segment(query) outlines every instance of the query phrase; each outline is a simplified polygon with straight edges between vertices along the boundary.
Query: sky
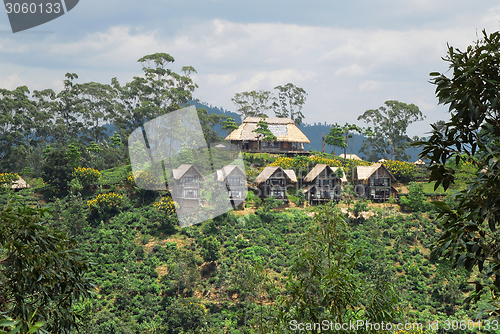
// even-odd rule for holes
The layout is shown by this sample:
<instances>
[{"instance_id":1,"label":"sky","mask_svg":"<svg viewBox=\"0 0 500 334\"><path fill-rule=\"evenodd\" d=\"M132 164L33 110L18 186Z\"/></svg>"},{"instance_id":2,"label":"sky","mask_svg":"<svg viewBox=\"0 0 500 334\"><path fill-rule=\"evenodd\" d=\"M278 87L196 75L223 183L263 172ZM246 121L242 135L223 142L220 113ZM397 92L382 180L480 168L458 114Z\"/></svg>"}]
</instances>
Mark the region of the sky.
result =
<instances>
[{"instance_id":1,"label":"sky","mask_svg":"<svg viewBox=\"0 0 500 334\"><path fill-rule=\"evenodd\" d=\"M198 71L192 77L199 87L193 95L201 101L233 111L237 109L230 99L238 92L257 90L274 91L274 87L290 82L304 89L308 95L303 110L306 123L355 123L360 126L367 126L356 118L366 110L380 108L388 99L418 105L426 120L409 125L408 135L425 136L430 129L429 124L449 117L446 106L437 105L434 86L430 82L429 72L449 73L447 63L441 58L446 56L448 45L464 50L480 36L483 29L490 33L500 29L500 6L498 1L428 0L332 1L264 0L150 0L146 2L123 0L81 0L73 10L49 23L13 34L6 13L0 14L0 88L12 89L25 84L30 90L51 88L57 91L62 89L65 72L78 73L80 83L94 81L109 84L114 76L123 84L142 74L141 64L136 61L144 55L160 52L168 53L176 59L171 68L178 72L184 66L192 66Z\"/></svg>"}]
</instances>

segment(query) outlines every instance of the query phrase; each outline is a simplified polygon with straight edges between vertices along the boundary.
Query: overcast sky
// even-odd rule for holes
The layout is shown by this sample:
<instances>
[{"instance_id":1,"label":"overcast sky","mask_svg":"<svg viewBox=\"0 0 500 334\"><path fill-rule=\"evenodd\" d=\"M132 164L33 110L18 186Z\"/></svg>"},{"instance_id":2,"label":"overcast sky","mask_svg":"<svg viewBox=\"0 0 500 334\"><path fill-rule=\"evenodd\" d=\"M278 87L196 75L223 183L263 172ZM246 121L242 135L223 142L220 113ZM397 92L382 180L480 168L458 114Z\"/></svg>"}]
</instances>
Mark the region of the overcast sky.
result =
<instances>
[{"instance_id":1,"label":"overcast sky","mask_svg":"<svg viewBox=\"0 0 500 334\"><path fill-rule=\"evenodd\" d=\"M177 59L171 68L177 71L183 66L193 66L198 72L193 77L199 87L195 92L195 98L229 110L236 109L230 99L238 92L256 90L272 90L276 86L290 82L305 89L308 95L304 108L305 122L350 123L364 124L355 119L366 110L378 108L388 99L417 104L427 119L410 127L409 134L422 136L431 129L428 124L448 117L446 107L437 106L433 85L429 83L429 72L447 72L447 64L440 58L446 55L447 43L463 50L474 41L484 28L489 32L499 30L500 8L498 1L430 0L334 1L330 0L312 1L212 0L150 0L146 2L123 0L82 0L75 8L60 18L29 30L12 34L6 12L0 15L0 87L11 89L26 84L31 90L46 88L61 89L65 72L78 73L80 82L95 81L108 84L114 76L124 83L141 74L141 65L136 61L143 55L164 51Z\"/></svg>"}]
</instances>

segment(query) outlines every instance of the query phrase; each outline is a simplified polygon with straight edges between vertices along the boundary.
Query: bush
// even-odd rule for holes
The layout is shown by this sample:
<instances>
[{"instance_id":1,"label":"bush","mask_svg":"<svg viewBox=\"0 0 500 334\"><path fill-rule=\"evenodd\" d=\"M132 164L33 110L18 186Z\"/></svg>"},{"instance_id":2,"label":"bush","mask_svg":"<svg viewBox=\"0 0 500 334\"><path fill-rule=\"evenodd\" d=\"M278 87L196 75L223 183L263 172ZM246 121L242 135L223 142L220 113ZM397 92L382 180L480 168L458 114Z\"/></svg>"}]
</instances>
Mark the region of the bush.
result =
<instances>
[{"instance_id":1,"label":"bush","mask_svg":"<svg viewBox=\"0 0 500 334\"><path fill-rule=\"evenodd\" d=\"M100 179L101 178L101 174L98 170L91 168L90 168L79 167L74 169L72 176L78 180L83 186L88 185L96 184Z\"/></svg>"},{"instance_id":2,"label":"bush","mask_svg":"<svg viewBox=\"0 0 500 334\"><path fill-rule=\"evenodd\" d=\"M408 184L409 194L406 196L402 196L400 200L402 209L406 211L414 211L418 212L423 211L429 206L426 204L427 199L424 193L422 185L419 183L414 182L410 182L409 186Z\"/></svg>"}]
</instances>

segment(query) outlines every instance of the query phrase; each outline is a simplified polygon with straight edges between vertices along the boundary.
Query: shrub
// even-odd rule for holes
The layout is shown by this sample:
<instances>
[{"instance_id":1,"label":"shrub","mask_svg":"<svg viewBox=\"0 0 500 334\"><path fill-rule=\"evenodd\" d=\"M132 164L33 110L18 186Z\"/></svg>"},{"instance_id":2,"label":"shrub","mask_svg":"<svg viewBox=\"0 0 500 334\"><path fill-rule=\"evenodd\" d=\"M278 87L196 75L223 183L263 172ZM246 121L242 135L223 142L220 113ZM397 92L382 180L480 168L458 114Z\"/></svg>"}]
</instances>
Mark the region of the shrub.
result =
<instances>
[{"instance_id":1,"label":"shrub","mask_svg":"<svg viewBox=\"0 0 500 334\"><path fill-rule=\"evenodd\" d=\"M414 182L410 182L409 186L408 184L409 194L406 196L402 196L400 201L402 206L403 210L408 211L417 211L417 212L425 210L427 199L424 193L423 189L422 184Z\"/></svg>"},{"instance_id":2,"label":"shrub","mask_svg":"<svg viewBox=\"0 0 500 334\"><path fill-rule=\"evenodd\" d=\"M141 188L153 190L156 189L161 189L165 184L164 180L159 180L152 174L146 171L137 171L135 172L130 172L127 178L127 182L132 185L140 185Z\"/></svg>"},{"instance_id":3,"label":"shrub","mask_svg":"<svg viewBox=\"0 0 500 334\"><path fill-rule=\"evenodd\" d=\"M87 202L88 207L92 209L96 209L100 210L107 211L119 208L123 202L123 198L121 195L114 193L109 193L107 194L100 194L96 196L96 198Z\"/></svg>"},{"instance_id":4,"label":"shrub","mask_svg":"<svg viewBox=\"0 0 500 334\"><path fill-rule=\"evenodd\" d=\"M153 204L153 206L158 210L162 212L166 213L169 215L174 214L176 211L177 202L173 201L171 197L163 197L158 201Z\"/></svg>"},{"instance_id":5,"label":"shrub","mask_svg":"<svg viewBox=\"0 0 500 334\"><path fill-rule=\"evenodd\" d=\"M91 168L90 168L79 167L74 169L72 176L78 180L82 185L89 185L97 183L100 179L101 178L101 174L98 170Z\"/></svg>"}]
</instances>

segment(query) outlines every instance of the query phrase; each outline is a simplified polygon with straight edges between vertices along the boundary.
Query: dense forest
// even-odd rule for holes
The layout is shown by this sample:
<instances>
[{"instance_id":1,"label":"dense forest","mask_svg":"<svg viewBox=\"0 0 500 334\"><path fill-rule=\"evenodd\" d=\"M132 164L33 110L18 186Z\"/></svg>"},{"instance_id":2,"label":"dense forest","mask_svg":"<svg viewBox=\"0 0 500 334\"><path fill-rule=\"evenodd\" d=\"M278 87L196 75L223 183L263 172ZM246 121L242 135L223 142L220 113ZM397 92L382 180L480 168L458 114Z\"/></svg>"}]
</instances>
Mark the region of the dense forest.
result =
<instances>
[{"instance_id":1,"label":"dense forest","mask_svg":"<svg viewBox=\"0 0 500 334\"><path fill-rule=\"evenodd\" d=\"M421 156L431 163L429 170L396 159L384 162L398 181L394 186L400 195L378 204L354 195L350 170L358 165L370 165L368 161L344 159L315 151L308 157L287 157L268 154L243 154L249 188L243 207L196 225L180 229L170 192L139 189L135 182L128 155L127 138L132 131L153 118L178 109L192 99L196 85L189 76L196 69L184 66L180 75L167 67L175 60L169 54L153 54L140 59L144 74L123 85L113 78L111 84L77 83L78 75L67 73L63 91L31 91L26 87L0 91L0 208L0 333L262 333L313 332L462 333L469 330L478 333L500 333L498 291L500 287L499 212L499 132L497 51L500 46L500 33L486 36L465 52L451 49L448 60L455 71L451 79L439 73L432 73L440 102L450 105L451 120L432 126L432 137L416 144L422 148ZM342 167L348 177L341 201L311 206L300 189L288 189L289 202L255 196L252 182L265 165L274 165L308 172L318 163ZM198 114L207 143L221 140L216 131L229 117L198 108ZM341 324L364 324L355 328ZM109 123L117 130L110 134Z\"/></svg>"}]
</instances>

